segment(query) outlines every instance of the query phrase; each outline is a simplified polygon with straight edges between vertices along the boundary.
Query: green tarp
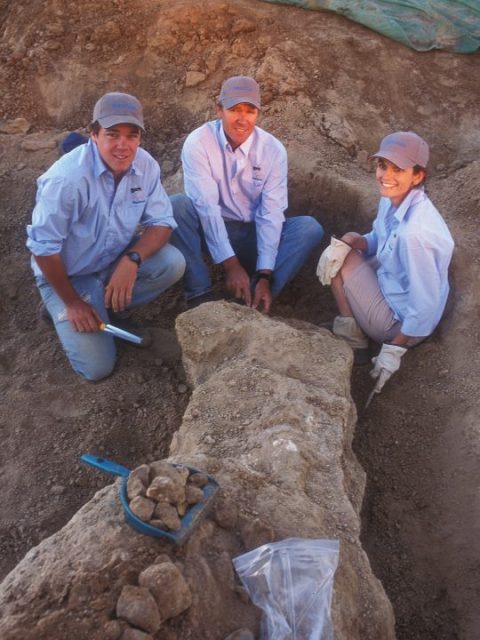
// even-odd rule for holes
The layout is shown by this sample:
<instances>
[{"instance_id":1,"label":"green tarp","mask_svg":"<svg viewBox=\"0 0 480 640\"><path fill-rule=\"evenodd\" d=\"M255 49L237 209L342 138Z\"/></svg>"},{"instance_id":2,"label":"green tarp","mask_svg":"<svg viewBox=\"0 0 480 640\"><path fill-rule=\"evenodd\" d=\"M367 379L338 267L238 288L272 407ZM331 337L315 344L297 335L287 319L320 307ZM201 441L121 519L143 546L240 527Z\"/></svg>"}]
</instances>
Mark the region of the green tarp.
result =
<instances>
[{"instance_id":1,"label":"green tarp","mask_svg":"<svg viewBox=\"0 0 480 640\"><path fill-rule=\"evenodd\" d=\"M433 49L444 49L459 53L471 53L480 48L480 0L264 0L273 3L294 5L305 9L331 11L342 15L418 51L425 51Z\"/></svg>"}]
</instances>

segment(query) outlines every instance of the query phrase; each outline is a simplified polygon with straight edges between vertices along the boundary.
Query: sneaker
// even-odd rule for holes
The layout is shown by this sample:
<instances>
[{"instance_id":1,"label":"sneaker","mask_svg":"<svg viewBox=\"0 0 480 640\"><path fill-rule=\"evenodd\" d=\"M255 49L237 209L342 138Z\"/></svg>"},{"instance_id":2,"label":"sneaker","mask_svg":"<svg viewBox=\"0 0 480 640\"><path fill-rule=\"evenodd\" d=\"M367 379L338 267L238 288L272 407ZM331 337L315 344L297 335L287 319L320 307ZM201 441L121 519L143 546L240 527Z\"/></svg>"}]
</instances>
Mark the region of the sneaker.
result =
<instances>
[{"instance_id":1,"label":"sneaker","mask_svg":"<svg viewBox=\"0 0 480 640\"><path fill-rule=\"evenodd\" d=\"M143 325L143 323L135 319L127 312L119 313L109 312L109 316L110 324L142 338L142 343L138 344L132 343L128 343L139 348L145 348L150 346L153 341L153 337L151 331Z\"/></svg>"}]
</instances>

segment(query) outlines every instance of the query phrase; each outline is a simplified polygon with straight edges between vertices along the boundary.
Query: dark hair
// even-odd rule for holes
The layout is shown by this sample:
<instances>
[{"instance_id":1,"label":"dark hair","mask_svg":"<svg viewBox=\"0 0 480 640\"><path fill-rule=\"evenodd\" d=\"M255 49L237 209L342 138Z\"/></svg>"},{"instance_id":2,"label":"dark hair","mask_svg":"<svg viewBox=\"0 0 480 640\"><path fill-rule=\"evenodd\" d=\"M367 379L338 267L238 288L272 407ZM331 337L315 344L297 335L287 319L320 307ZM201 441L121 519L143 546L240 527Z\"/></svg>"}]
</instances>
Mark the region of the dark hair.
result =
<instances>
[{"instance_id":1,"label":"dark hair","mask_svg":"<svg viewBox=\"0 0 480 640\"><path fill-rule=\"evenodd\" d=\"M423 172L424 176L422 180L417 186L420 186L425 184L427 177L427 172L426 168L419 165L414 165L413 170L414 175Z\"/></svg>"}]
</instances>

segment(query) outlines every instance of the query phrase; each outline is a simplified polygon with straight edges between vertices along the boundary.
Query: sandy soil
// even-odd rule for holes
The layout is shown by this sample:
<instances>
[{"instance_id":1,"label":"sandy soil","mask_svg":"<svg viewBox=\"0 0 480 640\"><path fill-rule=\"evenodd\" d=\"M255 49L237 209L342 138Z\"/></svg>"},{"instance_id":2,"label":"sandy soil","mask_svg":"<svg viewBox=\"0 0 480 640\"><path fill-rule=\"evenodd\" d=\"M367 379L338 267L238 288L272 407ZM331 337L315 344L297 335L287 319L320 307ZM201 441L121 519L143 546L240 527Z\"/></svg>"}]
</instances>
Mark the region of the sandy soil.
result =
<instances>
[{"instance_id":1,"label":"sandy soil","mask_svg":"<svg viewBox=\"0 0 480 640\"><path fill-rule=\"evenodd\" d=\"M142 351L121 343L117 370L111 378L95 385L82 382L70 371L52 330L37 320L38 299L24 246L24 229L30 218L37 176L57 158L57 143L68 130L86 126L95 98L108 89L134 92L144 102L149 131L143 145L159 159L169 194L181 188L179 152L186 133L214 114L214 100L224 76L249 72L261 82L265 100L262 124L288 146L290 162L290 212L315 214L329 233L367 229L375 211L376 189L366 158L384 134L396 129L413 128L428 139L433 149L428 191L450 226L457 245L452 271L453 290L447 316L433 338L410 353L393 381L363 415L361 410L372 385L365 368L353 371L352 390L360 412L355 449L369 477L364 509L364 544L394 606L399 640L472 640L480 636L480 615L478 611L480 550L479 456L479 369L477 220L480 132L478 108L480 56L456 56L440 52L418 54L337 16L310 12L248 0L156 3L130 0L114 0L112 6L35 0L27 6L0 0L0 84L4 96L0 108L0 184L3 195L0 204L0 418L1 448L0 571L6 574L31 546L58 529L108 478L100 479L78 461L82 452L98 453L131 467L166 454L173 432L178 428L189 397L173 328L175 317L185 309L179 287L138 314L155 330L154 348ZM330 319L334 312L332 297L314 278L315 255L299 278L284 291L272 313L318 323Z\"/></svg>"}]
</instances>

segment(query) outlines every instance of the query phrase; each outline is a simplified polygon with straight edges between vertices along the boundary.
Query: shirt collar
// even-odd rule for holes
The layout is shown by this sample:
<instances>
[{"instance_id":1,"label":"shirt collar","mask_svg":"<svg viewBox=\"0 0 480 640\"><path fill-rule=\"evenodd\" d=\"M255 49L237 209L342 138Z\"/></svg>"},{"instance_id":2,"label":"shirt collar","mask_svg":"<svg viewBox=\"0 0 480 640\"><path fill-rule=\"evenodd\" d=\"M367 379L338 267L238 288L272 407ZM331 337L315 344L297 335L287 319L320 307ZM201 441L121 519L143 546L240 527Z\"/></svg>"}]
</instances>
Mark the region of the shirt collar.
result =
<instances>
[{"instance_id":1,"label":"shirt collar","mask_svg":"<svg viewBox=\"0 0 480 640\"><path fill-rule=\"evenodd\" d=\"M420 201L424 198L424 188L421 184L420 186L413 188L407 195L398 207L394 214L395 217L400 221L404 218L409 208L414 204Z\"/></svg>"},{"instance_id":2,"label":"shirt collar","mask_svg":"<svg viewBox=\"0 0 480 640\"><path fill-rule=\"evenodd\" d=\"M253 138L255 133L255 128L244 143L238 147L233 151L229 141L226 136L222 124L222 122L219 118L218 123L218 128L221 145L223 149L226 149L234 153L239 149L246 157L249 152L253 142Z\"/></svg>"}]
</instances>

